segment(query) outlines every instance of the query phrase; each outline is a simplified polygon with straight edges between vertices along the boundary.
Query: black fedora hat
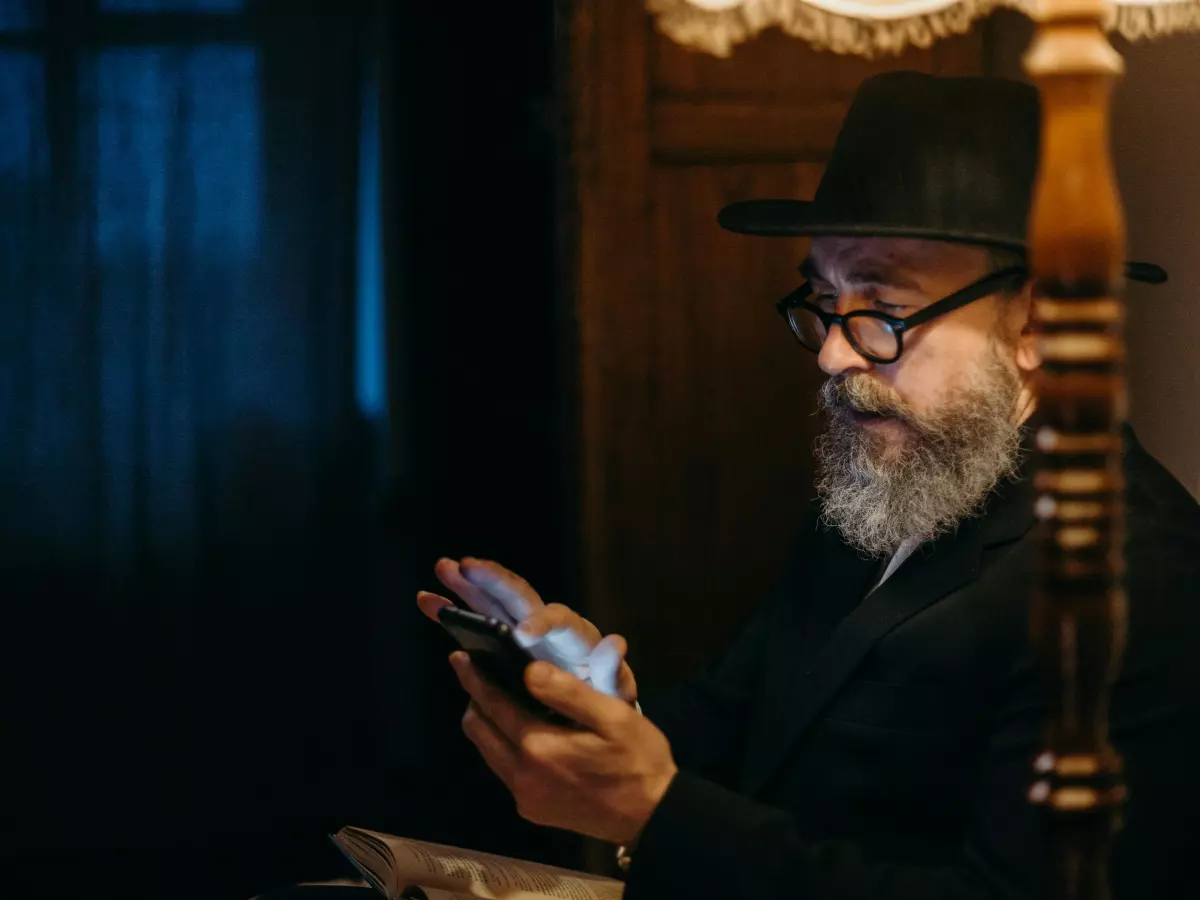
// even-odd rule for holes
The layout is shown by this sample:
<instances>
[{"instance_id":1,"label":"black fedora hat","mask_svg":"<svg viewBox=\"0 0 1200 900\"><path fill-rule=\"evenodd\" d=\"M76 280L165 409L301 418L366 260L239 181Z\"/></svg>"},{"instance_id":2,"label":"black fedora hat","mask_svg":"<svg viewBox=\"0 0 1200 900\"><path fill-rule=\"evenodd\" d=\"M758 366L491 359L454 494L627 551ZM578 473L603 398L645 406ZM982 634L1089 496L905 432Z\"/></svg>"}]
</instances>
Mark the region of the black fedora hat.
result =
<instances>
[{"instance_id":1,"label":"black fedora hat","mask_svg":"<svg viewBox=\"0 0 1200 900\"><path fill-rule=\"evenodd\" d=\"M980 77L943 77L904 71L880 74L864 81L855 95L813 200L769 199L738 202L721 209L718 220L723 228L739 233L768 236L831 235L920 238L972 244L1025 252L1026 229L1039 152L1040 110L1036 88L1008 79ZM1133 279L1155 283L1167 280L1163 268L1148 263L1129 263L1126 274Z\"/></svg>"}]
</instances>

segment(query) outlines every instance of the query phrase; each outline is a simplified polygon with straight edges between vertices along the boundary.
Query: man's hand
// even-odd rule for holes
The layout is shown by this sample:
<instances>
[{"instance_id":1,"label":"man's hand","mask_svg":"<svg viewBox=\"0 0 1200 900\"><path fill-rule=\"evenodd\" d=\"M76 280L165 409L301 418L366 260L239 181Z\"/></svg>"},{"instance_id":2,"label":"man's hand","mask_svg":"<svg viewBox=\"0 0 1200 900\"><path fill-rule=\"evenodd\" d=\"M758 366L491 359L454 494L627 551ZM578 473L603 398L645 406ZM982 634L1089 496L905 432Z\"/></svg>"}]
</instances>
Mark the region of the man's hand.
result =
<instances>
[{"instance_id":1,"label":"man's hand","mask_svg":"<svg viewBox=\"0 0 1200 900\"><path fill-rule=\"evenodd\" d=\"M546 723L522 711L478 674L466 653L460 651L451 655L452 666L472 701L463 719L463 729L490 767L512 792L520 815L535 823L564 829L619 844L635 842L678 771L663 733L622 700L600 693L572 675L541 661L528 666L525 680L533 696L582 726L576 730ZM612 639L623 656L625 642L615 635Z\"/></svg>"},{"instance_id":2,"label":"man's hand","mask_svg":"<svg viewBox=\"0 0 1200 900\"><path fill-rule=\"evenodd\" d=\"M527 645L543 640L553 644L557 656L569 658L572 671L585 675L596 690L632 703L637 699L636 680L625 659L625 642L614 636L604 638L594 625L569 608L560 604L545 604L535 590L522 578L494 562L465 557L460 563L449 559L440 559L435 566L435 574L441 583L475 611L495 618L516 628L518 638ZM417 594L418 607L435 622L440 607L452 604L450 600L437 594L422 591Z\"/></svg>"}]
</instances>

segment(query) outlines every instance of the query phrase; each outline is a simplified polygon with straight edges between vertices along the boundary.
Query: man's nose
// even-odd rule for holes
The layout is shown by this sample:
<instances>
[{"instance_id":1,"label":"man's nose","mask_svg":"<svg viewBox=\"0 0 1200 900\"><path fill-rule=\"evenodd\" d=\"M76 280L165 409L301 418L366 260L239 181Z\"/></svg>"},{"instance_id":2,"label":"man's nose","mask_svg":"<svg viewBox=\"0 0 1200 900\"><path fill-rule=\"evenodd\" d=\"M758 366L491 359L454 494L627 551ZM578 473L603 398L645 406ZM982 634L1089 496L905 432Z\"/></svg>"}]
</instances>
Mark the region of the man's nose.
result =
<instances>
[{"instance_id":1,"label":"man's nose","mask_svg":"<svg viewBox=\"0 0 1200 900\"><path fill-rule=\"evenodd\" d=\"M828 376L836 376L850 369L868 370L873 366L851 344L846 336L844 326L835 324L830 329L818 355L818 365Z\"/></svg>"}]
</instances>

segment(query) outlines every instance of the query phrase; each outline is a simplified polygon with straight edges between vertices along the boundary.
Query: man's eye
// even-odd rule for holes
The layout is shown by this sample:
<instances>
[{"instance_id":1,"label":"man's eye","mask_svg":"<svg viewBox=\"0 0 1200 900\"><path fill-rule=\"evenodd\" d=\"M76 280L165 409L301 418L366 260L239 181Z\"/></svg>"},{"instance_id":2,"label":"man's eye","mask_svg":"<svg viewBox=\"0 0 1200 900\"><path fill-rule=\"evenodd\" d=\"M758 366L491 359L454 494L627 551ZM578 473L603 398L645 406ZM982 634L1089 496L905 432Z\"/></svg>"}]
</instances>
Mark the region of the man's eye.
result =
<instances>
[{"instance_id":1,"label":"man's eye","mask_svg":"<svg viewBox=\"0 0 1200 900\"><path fill-rule=\"evenodd\" d=\"M837 294L826 294L817 294L816 300L817 304L825 311L830 312L836 308L837 300Z\"/></svg>"},{"instance_id":2,"label":"man's eye","mask_svg":"<svg viewBox=\"0 0 1200 900\"><path fill-rule=\"evenodd\" d=\"M876 308L885 313L892 315L900 316L904 310L908 308L905 304L894 304L876 300L875 304Z\"/></svg>"}]
</instances>

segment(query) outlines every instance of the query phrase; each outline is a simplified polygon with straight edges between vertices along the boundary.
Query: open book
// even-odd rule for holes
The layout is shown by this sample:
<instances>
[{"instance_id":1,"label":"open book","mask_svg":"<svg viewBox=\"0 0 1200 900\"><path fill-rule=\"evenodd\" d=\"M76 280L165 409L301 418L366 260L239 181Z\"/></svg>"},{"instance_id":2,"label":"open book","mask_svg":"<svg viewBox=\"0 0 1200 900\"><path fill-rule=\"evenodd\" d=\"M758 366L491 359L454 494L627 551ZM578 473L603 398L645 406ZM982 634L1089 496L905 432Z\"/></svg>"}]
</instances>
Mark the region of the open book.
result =
<instances>
[{"instance_id":1,"label":"open book","mask_svg":"<svg viewBox=\"0 0 1200 900\"><path fill-rule=\"evenodd\" d=\"M366 880L389 899L424 898L428 900L546 900L621 900L623 882L581 872L393 836L347 827L332 835L332 840L360 871Z\"/></svg>"}]
</instances>

